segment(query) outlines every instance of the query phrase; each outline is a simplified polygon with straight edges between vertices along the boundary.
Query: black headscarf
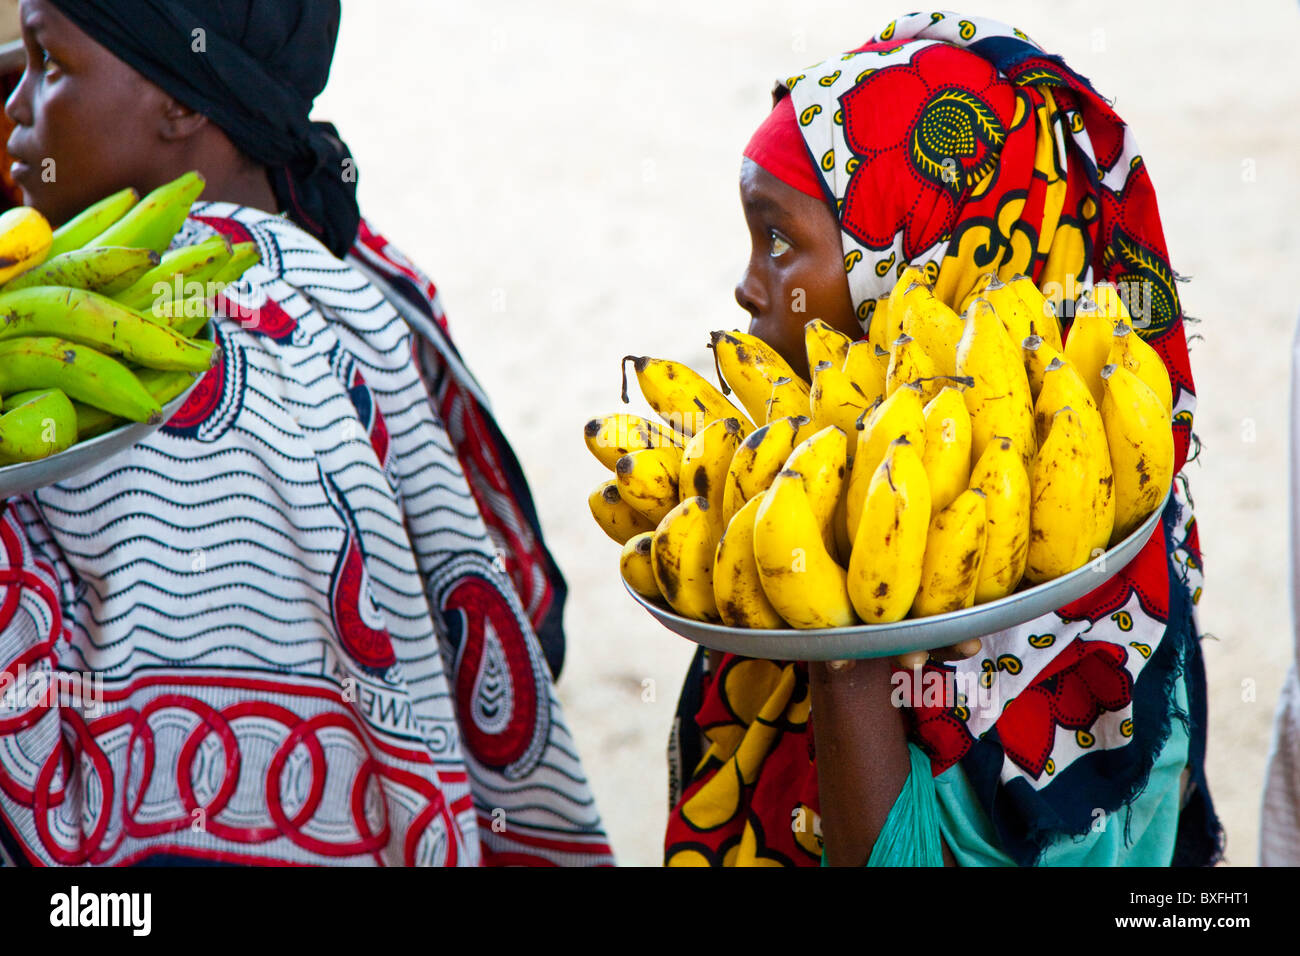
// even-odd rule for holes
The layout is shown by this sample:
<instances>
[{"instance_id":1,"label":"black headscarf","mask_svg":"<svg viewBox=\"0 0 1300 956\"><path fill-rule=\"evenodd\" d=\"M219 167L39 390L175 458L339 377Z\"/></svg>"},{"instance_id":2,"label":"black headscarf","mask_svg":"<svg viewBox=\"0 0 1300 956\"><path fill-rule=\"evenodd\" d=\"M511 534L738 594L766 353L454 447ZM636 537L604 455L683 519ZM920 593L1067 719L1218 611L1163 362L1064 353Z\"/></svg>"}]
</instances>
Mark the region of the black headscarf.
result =
<instances>
[{"instance_id":1,"label":"black headscarf","mask_svg":"<svg viewBox=\"0 0 1300 956\"><path fill-rule=\"evenodd\" d=\"M282 209L341 258L355 241L360 218L356 197L357 173L349 151L331 124L310 121L311 105L327 83L341 17L340 0L49 0L56 7L105 48L176 99L213 120L244 153L270 170L273 189Z\"/></svg>"}]
</instances>

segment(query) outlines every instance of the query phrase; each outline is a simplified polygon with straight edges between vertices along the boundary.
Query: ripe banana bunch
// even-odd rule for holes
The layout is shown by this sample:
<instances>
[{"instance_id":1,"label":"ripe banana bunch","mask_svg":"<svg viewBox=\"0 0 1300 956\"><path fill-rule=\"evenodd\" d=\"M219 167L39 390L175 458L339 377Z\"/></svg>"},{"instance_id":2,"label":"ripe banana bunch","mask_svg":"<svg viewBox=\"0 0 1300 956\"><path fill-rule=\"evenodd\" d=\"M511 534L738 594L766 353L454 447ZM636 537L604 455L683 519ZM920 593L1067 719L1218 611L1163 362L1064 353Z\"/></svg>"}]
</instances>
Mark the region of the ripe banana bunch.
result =
<instances>
[{"instance_id":1,"label":"ripe banana bunch","mask_svg":"<svg viewBox=\"0 0 1300 956\"><path fill-rule=\"evenodd\" d=\"M0 442L0 455L7 464L43 458L125 422L160 422L163 407L219 361L219 351L212 342L196 337L208 322L207 300L226 282L234 281L257 260L244 249L239 258L223 236L165 254L205 185L202 176L191 172L141 198L131 189L102 199L53 232L38 211L21 207L0 216L0 396L14 412Z\"/></svg>"},{"instance_id":2,"label":"ripe banana bunch","mask_svg":"<svg viewBox=\"0 0 1300 956\"><path fill-rule=\"evenodd\" d=\"M819 319L806 323L804 345L812 385L802 379L789 359L745 332L715 332L710 336L722 392L682 363L644 357L633 360L644 397L666 426L628 412L591 419L583 440L608 473L588 499L600 527L621 546L620 570L630 589L685 616L737 628L829 628L943 614L999 599L1077 569L1131 533L1161 503L1173 479L1172 388L1159 354L1135 333L1120 297L1104 284L1078 304L1065 342L1053 306L1026 277L981 276L958 315L917 267L908 266L872 316L870 335L856 342ZM0 330L0 369L7 340ZM732 391L744 411L726 399Z\"/></svg>"}]
</instances>

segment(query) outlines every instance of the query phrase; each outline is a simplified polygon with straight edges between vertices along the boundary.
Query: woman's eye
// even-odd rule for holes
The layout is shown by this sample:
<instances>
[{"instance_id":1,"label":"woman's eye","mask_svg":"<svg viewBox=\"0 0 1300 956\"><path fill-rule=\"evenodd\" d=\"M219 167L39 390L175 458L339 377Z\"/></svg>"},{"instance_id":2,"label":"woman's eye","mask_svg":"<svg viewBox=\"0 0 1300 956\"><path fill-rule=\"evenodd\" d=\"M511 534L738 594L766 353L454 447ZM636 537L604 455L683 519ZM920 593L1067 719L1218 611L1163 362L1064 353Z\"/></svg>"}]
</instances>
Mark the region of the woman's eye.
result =
<instances>
[{"instance_id":1,"label":"woman's eye","mask_svg":"<svg viewBox=\"0 0 1300 956\"><path fill-rule=\"evenodd\" d=\"M769 233L770 239L770 254L773 258L781 256L790 249L790 243L784 238L774 231Z\"/></svg>"}]
</instances>

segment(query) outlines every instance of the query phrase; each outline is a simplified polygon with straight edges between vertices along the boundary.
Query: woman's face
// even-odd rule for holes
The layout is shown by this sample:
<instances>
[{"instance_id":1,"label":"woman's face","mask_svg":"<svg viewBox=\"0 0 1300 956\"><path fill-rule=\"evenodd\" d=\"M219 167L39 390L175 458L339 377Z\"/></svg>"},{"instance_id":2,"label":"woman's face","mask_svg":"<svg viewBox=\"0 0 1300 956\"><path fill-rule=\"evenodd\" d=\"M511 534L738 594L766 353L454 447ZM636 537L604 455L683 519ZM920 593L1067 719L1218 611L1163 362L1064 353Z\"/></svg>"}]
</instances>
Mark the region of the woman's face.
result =
<instances>
[{"instance_id":1,"label":"woman's face","mask_svg":"<svg viewBox=\"0 0 1300 956\"><path fill-rule=\"evenodd\" d=\"M27 62L23 77L4 107L15 127L8 142L14 180L24 191L24 202L38 209L57 226L93 202L123 188L151 181L164 94L82 31L46 0L21 0L21 18Z\"/></svg>"},{"instance_id":2,"label":"woman's face","mask_svg":"<svg viewBox=\"0 0 1300 956\"><path fill-rule=\"evenodd\" d=\"M816 317L856 340L863 334L853 308L844 267L839 222L827 204L788 185L745 158L740 177L741 202L753 245L748 265L735 291L737 303L751 315L750 332L770 344L806 379L809 374L804 343L804 325Z\"/></svg>"}]
</instances>

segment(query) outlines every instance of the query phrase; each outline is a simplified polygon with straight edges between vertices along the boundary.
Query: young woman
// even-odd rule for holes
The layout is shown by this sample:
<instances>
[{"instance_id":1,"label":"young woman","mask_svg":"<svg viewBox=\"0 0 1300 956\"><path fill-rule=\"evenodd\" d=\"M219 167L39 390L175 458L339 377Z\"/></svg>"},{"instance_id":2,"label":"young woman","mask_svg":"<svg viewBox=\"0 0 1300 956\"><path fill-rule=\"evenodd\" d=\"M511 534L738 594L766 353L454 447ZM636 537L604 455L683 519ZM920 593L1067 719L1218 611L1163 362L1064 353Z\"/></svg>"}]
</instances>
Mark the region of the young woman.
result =
<instances>
[{"instance_id":1,"label":"young woman","mask_svg":"<svg viewBox=\"0 0 1300 956\"><path fill-rule=\"evenodd\" d=\"M894 706L891 661L870 660L833 666L698 655L682 694L671 778L677 785L665 843L668 865L1025 865L1208 864L1218 858L1222 840L1204 779L1205 687L1194 608L1200 594L1200 553L1186 489L1177 483L1160 528L1134 562L1083 599L1018 628L985 636L973 657L970 646L935 654L924 668L981 693L953 702L908 695L911 706ZM1195 398L1179 302L1149 175L1131 133L1090 84L1018 31L991 21L933 12L900 18L865 45L778 83L774 109L745 149L740 195L753 249L735 297L751 317L750 329L803 367L803 324L817 316L857 339L907 263L921 264L943 300L959 304L983 272L1032 276L1041 288L1060 289L1065 323L1084 288L1104 279L1142 290L1143 336L1164 358L1175 388L1176 473L1187 460Z\"/></svg>"},{"instance_id":2,"label":"young woman","mask_svg":"<svg viewBox=\"0 0 1300 956\"><path fill-rule=\"evenodd\" d=\"M353 161L334 130L307 117L328 76L340 15L338 0L22 0L27 69L5 108L15 127L8 144L23 197L57 224L104 195L130 185L143 192L197 168L208 187L178 243L220 234L257 244L262 260L224 300L213 329L224 358L162 429L128 451L76 477L0 505L0 669L86 674L100 692L89 701L18 697L0 705L0 864L166 863L599 864L612 861L600 819L551 685L563 656L563 582L544 548L522 474L450 340L434 286L359 217Z\"/></svg>"}]
</instances>

